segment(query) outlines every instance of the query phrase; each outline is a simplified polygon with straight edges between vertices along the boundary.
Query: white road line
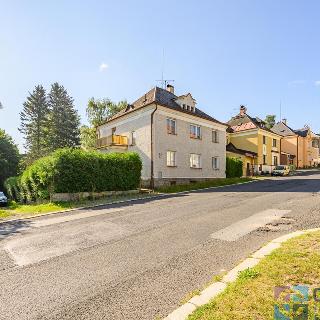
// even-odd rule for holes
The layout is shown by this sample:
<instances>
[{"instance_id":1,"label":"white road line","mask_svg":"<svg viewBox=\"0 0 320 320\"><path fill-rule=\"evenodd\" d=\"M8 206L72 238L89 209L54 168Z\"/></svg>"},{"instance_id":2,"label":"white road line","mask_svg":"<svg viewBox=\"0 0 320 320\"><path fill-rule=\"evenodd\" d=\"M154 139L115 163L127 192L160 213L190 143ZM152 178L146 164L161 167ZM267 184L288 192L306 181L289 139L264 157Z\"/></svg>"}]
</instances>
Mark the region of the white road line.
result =
<instances>
[{"instance_id":1,"label":"white road line","mask_svg":"<svg viewBox=\"0 0 320 320\"><path fill-rule=\"evenodd\" d=\"M220 240L231 241L236 241L236 240L260 227L262 227L271 222L278 219L283 216L291 212L291 210L269 209L264 211L263 211L253 215L245 219L239 221L215 232L211 234L211 238Z\"/></svg>"},{"instance_id":2,"label":"white road line","mask_svg":"<svg viewBox=\"0 0 320 320\"><path fill-rule=\"evenodd\" d=\"M87 211L82 213L66 215L66 216L50 218L42 220L34 221L31 223L32 227L36 227L36 228L57 224L67 222L69 222L82 219L94 217L105 214L123 211L125 209L106 209L104 210L100 210L95 212L91 211Z\"/></svg>"}]
</instances>

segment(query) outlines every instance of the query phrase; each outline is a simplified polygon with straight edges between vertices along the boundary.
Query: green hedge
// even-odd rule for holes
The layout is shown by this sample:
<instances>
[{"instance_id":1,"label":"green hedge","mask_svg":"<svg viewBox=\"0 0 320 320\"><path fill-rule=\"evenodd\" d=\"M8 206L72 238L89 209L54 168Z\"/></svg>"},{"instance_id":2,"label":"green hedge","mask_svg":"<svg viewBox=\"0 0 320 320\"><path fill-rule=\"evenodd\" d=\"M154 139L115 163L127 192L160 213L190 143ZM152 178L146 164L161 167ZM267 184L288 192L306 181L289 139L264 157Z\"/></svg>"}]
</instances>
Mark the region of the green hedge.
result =
<instances>
[{"instance_id":1,"label":"green hedge","mask_svg":"<svg viewBox=\"0 0 320 320\"><path fill-rule=\"evenodd\" d=\"M5 188L9 199L18 201L22 201L21 188L20 181L20 177L11 177L7 179L6 178L4 185Z\"/></svg>"},{"instance_id":2,"label":"green hedge","mask_svg":"<svg viewBox=\"0 0 320 320\"><path fill-rule=\"evenodd\" d=\"M138 188L140 184L142 164L139 156L135 153L112 153L104 154L94 151L90 152L78 149L61 149L46 157L41 158L36 161L24 171L21 177L19 185L20 185L21 198L25 198L30 201L38 199L48 199L52 193L103 192L104 191L121 190L129 190Z\"/></svg>"},{"instance_id":3,"label":"green hedge","mask_svg":"<svg viewBox=\"0 0 320 320\"><path fill-rule=\"evenodd\" d=\"M229 178L242 177L243 175L243 161L237 158L226 157L226 177Z\"/></svg>"}]
</instances>

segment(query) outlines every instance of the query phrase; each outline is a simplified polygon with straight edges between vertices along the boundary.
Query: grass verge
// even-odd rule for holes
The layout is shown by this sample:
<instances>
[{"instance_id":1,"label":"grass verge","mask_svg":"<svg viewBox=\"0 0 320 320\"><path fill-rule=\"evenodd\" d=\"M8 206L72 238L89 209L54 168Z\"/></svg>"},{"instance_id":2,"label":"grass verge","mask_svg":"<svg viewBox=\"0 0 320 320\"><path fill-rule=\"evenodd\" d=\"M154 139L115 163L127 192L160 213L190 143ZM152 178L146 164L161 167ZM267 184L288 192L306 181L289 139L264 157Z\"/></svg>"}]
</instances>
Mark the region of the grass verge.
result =
<instances>
[{"instance_id":1,"label":"grass verge","mask_svg":"<svg viewBox=\"0 0 320 320\"><path fill-rule=\"evenodd\" d=\"M249 178L227 178L223 179L218 179L188 184L175 185L169 186L165 186L157 188L157 191L163 193L172 193L186 191L195 190L213 187L223 186L246 182L254 180L255 179Z\"/></svg>"},{"instance_id":2,"label":"grass verge","mask_svg":"<svg viewBox=\"0 0 320 320\"><path fill-rule=\"evenodd\" d=\"M299 310L295 314L287 312L280 307L281 312L290 319L315 319L314 302L312 298L312 289L320 287L320 232L314 232L290 240L286 242L269 256L263 259L256 267L245 270L239 274L238 279L233 283L229 284L224 292L219 295L208 304L197 309L193 314L188 317L188 320L267 320L274 319L274 304L285 304L284 297L290 290L283 293L278 300L274 300L274 286L309 285L309 317L298 316Z\"/></svg>"},{"instance_id":3,"label":"grass verge","mask_svg":"<svg viewBox=\"0 0 320 320\"><path fill-rule=\"evenodd\" d=\"M15 202L11 202L9 206L5 208L0 208L0 219L3 219L13 217L27 217L40 214L66 210L74 208L87 207L106 204L118 201L130 200L133 199L150 197L150 194L141 193L143 194L138 194L123 196L118 196L102 198L94 200L88 200L64 202L50 202L38 204L20 204Z\"/></svg>"}]
</instances>

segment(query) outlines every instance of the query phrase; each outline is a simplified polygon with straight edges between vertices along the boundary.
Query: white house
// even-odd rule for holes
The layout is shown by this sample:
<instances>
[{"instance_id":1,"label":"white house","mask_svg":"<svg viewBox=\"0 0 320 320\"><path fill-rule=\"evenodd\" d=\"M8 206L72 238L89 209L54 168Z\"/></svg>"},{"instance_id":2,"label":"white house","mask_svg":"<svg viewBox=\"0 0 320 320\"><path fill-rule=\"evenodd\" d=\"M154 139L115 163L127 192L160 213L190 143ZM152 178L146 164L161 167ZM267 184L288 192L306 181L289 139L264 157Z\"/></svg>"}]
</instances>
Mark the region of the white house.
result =
<instances>
[{"instance_id":1,"label":"white house","mask_svg":"<svg viewBox=\"0 0 320 320\"><path fill-rule=\"evenodd\" d=\"M152 187L162 185L169 185L181 183L190 183L198 181L225 177L226 147L226 133L227 125L218 121L197 108L195 100L190 93L178 96L174 95L174 86L168 85L167 90L157 87L152 89L126 108L97 128L98 141L97 146L101 152L120 151L118 152L134 151L139 154L143 162L142 179L143 185Z\"/></svg>"}]
</instances>

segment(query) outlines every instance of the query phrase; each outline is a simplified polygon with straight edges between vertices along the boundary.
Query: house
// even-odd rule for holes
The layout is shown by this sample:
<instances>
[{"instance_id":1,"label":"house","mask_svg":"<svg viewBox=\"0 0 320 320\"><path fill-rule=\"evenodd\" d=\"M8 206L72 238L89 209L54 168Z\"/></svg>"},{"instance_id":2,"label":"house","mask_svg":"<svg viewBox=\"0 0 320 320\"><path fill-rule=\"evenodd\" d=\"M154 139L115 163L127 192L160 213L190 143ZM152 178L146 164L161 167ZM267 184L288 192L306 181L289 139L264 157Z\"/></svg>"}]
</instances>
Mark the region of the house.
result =
<instances>
[{"instance_id":1,"label":"house","mask_svg":"<svg viewBox=\"0 0 320 320\"><path fill-rule=\"evenodd\" d=\"M226 130L228 126L205 113L196 107L196 101L190 93L182 95L175 95L173 86L168 85L166 89L155 87L131 104L97 128L97 147L102 152L116 151L121 152L134 151L139 154L143 162L142 177L142 185L150 187L192 182L225 177L226 145Z\"/></svg>"},{"instance_id":2,"label":"house","mask_svg":"<svg viewBox=\"0 0 320 320\"><path fill-rule=\"evenodd\" d=\"M292 164L299 168L318 165L319 161L319 143L320 137L312 132L308 125L301 129L295 130L288 126L286 118L283 120L274 125L271 129L274 132L282 136L281 143L281 157L280 162L284 165L288 165Z\"/></svg>"},{"instance_id":3,"label":"house","mask_svg":"<svg viewBox=\"0 0 320 320\"><path fill-rule=\"evenodd\" d=\"M265 122L257 117L252 117L247 114L247 108L244 106L240 106L240 112L228 121L229 126L228 133L227 142L232 144L236 149L241 150L248 154L251 153L251 160L246 160L246 166L245 171L250 174L254 173L271 172L276 165L280 164L280 142L281 136L268 129Z\"/></svg>"},{"instance_id":4,"label":"house","mask_svg":"<svg viewBox=\"0 0 320 320\"><path fill-rule=\"evenodd\" d=\"M229 142L226 147L226 153L227 157L236 158L240 159L242 161L243 165L243 176L250 176L254 175L255 169L255 163L258 154L256 152L240 149L236 147L230 142Z\"/></svg>"}]
</instances>

